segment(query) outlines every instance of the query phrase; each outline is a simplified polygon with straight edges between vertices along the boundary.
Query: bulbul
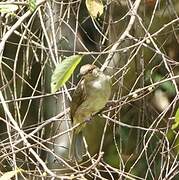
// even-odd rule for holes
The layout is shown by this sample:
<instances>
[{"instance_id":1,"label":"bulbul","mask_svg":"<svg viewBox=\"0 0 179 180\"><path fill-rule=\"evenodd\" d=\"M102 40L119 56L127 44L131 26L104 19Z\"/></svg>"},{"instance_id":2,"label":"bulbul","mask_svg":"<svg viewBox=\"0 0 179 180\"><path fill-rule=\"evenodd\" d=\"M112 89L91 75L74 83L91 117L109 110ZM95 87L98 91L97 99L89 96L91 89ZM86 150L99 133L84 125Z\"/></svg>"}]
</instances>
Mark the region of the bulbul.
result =
<instances>
[{"instance_id":1,"label":"bulbul","mask_svg":"<svg viewBox=\"0 0 179 180\"><path fill-rule=\"evenodd\" d=\"M74 159L77 161L81 161L84 154L85 149L84 148L82 132L84 127L85 127L87 121L89 121L93 115L94 115L104 108L111 94L111 89L112 85L110 76L104 74L97 66L89 64L86 64L80 68L80 71L81 79L78 84L76 89L72 97L71 106L70 104L71 109L70 114L71 112L71 117L73 126L74 126L80 123L80 125L73 131L71 147L70 154L70 158Z\"/></svg>"}]
</instances>

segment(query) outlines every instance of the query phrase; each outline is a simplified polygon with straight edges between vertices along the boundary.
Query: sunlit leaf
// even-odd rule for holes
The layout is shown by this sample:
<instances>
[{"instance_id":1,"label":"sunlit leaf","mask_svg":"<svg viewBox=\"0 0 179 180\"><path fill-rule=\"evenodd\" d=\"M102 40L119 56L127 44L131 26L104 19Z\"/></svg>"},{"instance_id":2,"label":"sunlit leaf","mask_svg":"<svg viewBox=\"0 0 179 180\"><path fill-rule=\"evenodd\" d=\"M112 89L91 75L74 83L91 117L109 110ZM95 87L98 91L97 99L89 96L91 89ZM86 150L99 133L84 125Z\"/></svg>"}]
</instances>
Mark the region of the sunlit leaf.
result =
<instances>
[{"instance_id":1,"label":"sunlit leaf","mask_svg":"<svg viewBox=\"0 0 179 180\"><path fill-rule=\"evenodd\" d=\"M28 3L28 4L30 11L32 11L33 12L36 8L37 4L36 6L36 0L29 0Z\"/></svg>"},{"instance_id":2,"label":"sunlit leaf","mask_svg":"<svg viewBox=\"0 0 179 180\"><path fill-rule=\"evenodd\" d=\"M18 6L17 5L9 4L8 5L2 4L4 5L0 5L0 13L14 13L17 9L18 11Z\"/></svg>"},{"instance_id":3,"label":"sunlit leaf","mask_svg":"<svg viewBox=\"0 0 179 180\"><path fill-rule=\"evenodd\" d=\"M5 172L0 178L0 180L9 180L18 173L24 171L21 169L17 169L13 171Z\"/></svg>"},{"instance_id":4,"label":"sunlit leaf","mask_svg":"<svg viewBox=\"0 0 179 180\"><path fill-rule=\"evenodd\" d=\"M98 18L97 17L102 15L103 14L103 10L104 8L103 4L101 0L86 0L86 6L90 15L94 18Z\"/></svg>"},{"instance_id":5,"label":"sunlit leaf","mask_svg":"<svg viewBox=\"0 0 179 180\"><path fill-rule=\"evenodd\" d=\"M179 127L179 108L178 108L175 115L175 119L174 124L173 124L171 129L173 129L173 130Z\"/></svg>"},{"instance_id":6,"label":"sunlit leaf","mask_svg":"<svg viewBox=\"0 0 179 180\"><path fill-rule=\"evenodd\" d=\"M73 73L73 72L78 64L79 64L83 56L81 55L74 55L69 57L68 57L61 62L62 63L57 64L57 65L52 75L51 82L51 92L53 93L57 91L60 87L64 85L66 81L70 78Z\"/></svg>"}]
</instances>

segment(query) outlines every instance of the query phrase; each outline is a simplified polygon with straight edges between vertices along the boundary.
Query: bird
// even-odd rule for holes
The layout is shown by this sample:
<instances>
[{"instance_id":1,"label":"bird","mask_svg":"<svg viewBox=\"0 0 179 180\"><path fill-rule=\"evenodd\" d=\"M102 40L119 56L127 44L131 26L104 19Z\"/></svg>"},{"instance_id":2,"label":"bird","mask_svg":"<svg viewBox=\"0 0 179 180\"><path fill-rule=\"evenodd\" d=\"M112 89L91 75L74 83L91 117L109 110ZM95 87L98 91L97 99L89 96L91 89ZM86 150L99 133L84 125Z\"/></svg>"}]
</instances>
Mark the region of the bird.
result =
<instances>
[{"instance_id":1,"label":"bird","mask_svg":"<svg viewBox=\"0 0 179 180\"><path fill-rule=\"evenodd\" d=\"M83 131L85 127L87 122L91 120L92 116L96 114L104 108L111 95L111 89L112 85L111 78L109 75L104 74L96 65L92 64L88 64L81 66L79 76L80 74L81 78L73 94L71 103L70 104L70 114L73 126L80 124L73 131L72 136L70 154L70 159L77 160L75 161L79 162L83 160L83 156L85 153L85 148L83 140Z\"/></svg>"}]
</instances>

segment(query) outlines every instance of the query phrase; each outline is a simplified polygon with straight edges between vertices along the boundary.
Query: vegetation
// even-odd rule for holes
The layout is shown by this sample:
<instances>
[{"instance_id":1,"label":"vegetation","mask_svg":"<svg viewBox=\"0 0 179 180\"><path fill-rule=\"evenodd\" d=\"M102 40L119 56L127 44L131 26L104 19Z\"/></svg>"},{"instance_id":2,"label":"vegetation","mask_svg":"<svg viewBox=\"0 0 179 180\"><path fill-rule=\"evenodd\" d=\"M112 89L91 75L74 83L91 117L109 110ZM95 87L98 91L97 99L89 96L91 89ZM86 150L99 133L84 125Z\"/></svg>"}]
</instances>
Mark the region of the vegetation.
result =
<instances>
[{"instance_id":1,"label":"vegetation","mask_svg":"<svg viewBox=\"0 0 179 180\"><path fill-rule=\"evenodd\" d=\"M179 70L178 66L179 54L178 16L179 12L179 0L111 0L85 0L74 1L66 0L21 0L16 1L2 0L0 4L0 142L0 179L87 179L122 179L139 180L143 179L152 180L160 179L164 180L179 179L178 149L179 141L179 110L178 98ZM82 162L74 162L68 157L73 129L69 115L69 103L74 90L79 80L79 68L85 64L95 64L105 73L111 76L113 82L111 98L104 109L92 118L85 128L84 135L86 142L87 153ZM69 62L60 71L66 75L58 78L58 64L65 64L65 59Z\"/></svg>"}]
</instances>

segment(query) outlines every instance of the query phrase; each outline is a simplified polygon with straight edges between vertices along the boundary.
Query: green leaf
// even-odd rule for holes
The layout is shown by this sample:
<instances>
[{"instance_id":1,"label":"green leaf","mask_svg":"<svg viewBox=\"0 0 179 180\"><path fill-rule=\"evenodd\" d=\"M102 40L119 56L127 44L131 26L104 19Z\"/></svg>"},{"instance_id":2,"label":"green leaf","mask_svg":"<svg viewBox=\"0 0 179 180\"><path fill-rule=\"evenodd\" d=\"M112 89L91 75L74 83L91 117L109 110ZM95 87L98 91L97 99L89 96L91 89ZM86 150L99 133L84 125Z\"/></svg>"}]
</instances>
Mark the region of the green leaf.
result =
<instances>
[{"instance_id":1,"label":"green leaf","mask_svg":"<svg viewBox=\"0 0 179 180\"><path fill-rule=\"evenodd\" d=\"M29 0L28 3L29 8L32 13L36 8L38 6L36 4L36 0Z\"/></svg>"},{"instance_id":2,"label":"green leaf","mask_svg":"<svg viewBox=\"0 0 179 180\"><path fill-rule=\"evenodd\" d=\"M0 180L9 180L18 173L23 171L24 170L20 169L17 168L16 170L7 172L3 174L0 178Z\"/></svg>"},{"instance_id":3,"label":"green leaf","mask_svg":"<svg viewBox=\"0 0 179 180\"><path fill-rule=\"evenodd\" d=\"M14 11L18 10L18 6L16 5L11 4L7 5L3 4L5 5L0 5L0 13L11 13L9 14L16 12Z\"/></svg>"},{"instance_id":4,"label":"green leaf","mask_svg":"<svg viewBox=\"0 0 179 180\"><path fill-rule=\"evenodd\" d=\"M68 57L65 59L59 64L58 63L52 75L51 82L51 92L53 93L57 91L60 87L64 85L66 81L70 78L74 71L76 67L80 62L83 56L81 55L75 55Z\"/></svg>"},{"instance_id":5,"label":"green leaf","mask_svg":"<svg viewBox=\"0 0 179 180\"><path fill-rule=\"evenodd\" d=\"M178 126L179 128L179 108L178 108L175 115L175 119L174 123L171 128L173 130L177 128Z\"/></svg>"},{"instance_id":6,"label":"green leaf","mask_svg":"<svg viewBox=\"0 0 179 180\"><path fill-rule=\"evenodd\" d=\"M104 6L101 0L86 0L86 6L90 15L94 18L98 18L97 17L102 15L103 13Z\"/></svg>"}]
</instances>

